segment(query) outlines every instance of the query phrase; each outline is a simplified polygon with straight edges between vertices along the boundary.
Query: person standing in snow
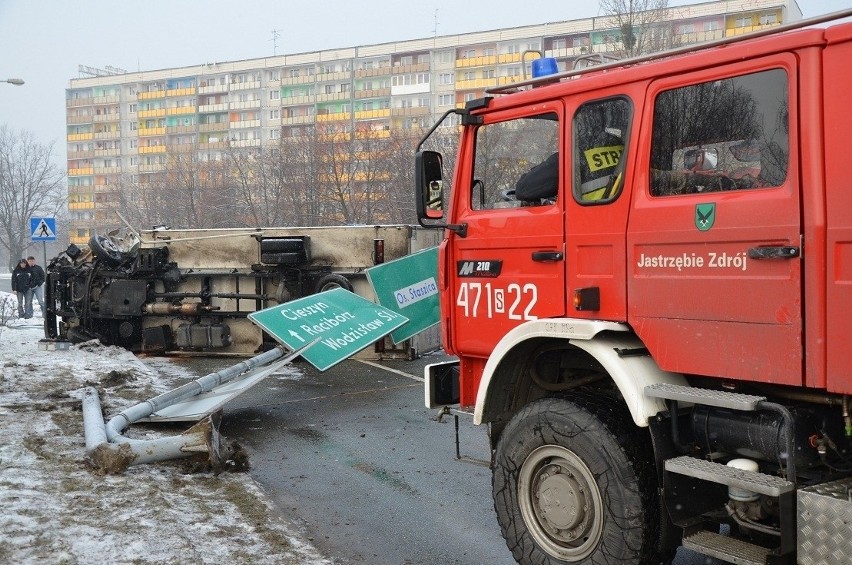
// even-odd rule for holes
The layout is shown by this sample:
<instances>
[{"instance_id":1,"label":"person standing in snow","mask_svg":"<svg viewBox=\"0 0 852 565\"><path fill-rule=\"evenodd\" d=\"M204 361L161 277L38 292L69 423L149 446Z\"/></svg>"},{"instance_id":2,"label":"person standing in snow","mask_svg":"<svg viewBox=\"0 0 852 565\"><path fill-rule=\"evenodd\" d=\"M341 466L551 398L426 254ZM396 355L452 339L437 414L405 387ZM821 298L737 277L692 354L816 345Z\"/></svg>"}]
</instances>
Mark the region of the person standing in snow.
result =
<instances>
[{"instance_id":1,"label":"person standing in snow","mask_svg":"<svg viewBox=\"0 0 852 565\"><path fill-rule=\"evenodd\" d=\"M15 291L18 301L18 310L19 318L28 318L32 316L32 300L31 277L31 271L26 259L22 258L13 271L11 280L13 293Z\"/></svg>"},{"instance_id":2,"label":"person standing in snow","mask_svg":"<svg viewBox=\"0 0 852 565\"><path fill-rule=\"evenodd\" d=\"M33 295L39 304L43 317L45 313L43 293L43 285L46 279L45 272L43 268L36 263L35 257L29 256L27 261L31 274L30 286L32 293L28 308L28 317L32 317L33 311L32 299Z\"/></svg>"}]
</instances>

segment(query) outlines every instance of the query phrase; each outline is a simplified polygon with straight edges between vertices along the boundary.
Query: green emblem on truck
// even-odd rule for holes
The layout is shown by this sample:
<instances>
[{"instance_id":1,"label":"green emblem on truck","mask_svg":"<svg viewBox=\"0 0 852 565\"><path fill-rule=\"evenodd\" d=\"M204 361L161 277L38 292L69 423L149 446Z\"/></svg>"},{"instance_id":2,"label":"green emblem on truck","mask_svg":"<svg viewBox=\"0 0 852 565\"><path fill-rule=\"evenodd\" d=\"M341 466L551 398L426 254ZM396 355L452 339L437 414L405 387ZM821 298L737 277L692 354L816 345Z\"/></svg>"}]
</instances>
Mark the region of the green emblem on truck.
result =
<instances>
[{"instance_id":1,"label":"green emblem on truck","mask_svg":"<svg viewBox=\"0 0 852 565\"><path fill-rule=\"evenodd\" d=\"M715 210L716 206L715 203L706 203L704 204L696 204L695 209L695 225L699 231L708 231L714 225L715 219Z\"/></svg>"}]
</instances>

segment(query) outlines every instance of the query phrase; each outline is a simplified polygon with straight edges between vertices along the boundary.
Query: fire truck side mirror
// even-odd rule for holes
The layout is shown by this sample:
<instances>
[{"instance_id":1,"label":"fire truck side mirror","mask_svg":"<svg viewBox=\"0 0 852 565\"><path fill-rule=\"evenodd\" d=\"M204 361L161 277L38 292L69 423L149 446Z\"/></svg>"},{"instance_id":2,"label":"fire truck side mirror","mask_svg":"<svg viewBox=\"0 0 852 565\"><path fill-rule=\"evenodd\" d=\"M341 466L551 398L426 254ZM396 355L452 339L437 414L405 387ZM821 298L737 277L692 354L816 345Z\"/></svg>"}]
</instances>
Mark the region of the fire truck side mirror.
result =
<instances>
[{"instance_id":1,"label":"fire truck side mirror","mask_svg":"<svg viewBox=\"0 0 852 565\"><path fill-rule=\"evenodd\" d=\"M433 151L419 151L415 157L415 174L417 214L419 219L440 219L444 217L443 204L444 197L443 190L442 167L442 157L440 153Z\"/></svg>"}]
</instances>

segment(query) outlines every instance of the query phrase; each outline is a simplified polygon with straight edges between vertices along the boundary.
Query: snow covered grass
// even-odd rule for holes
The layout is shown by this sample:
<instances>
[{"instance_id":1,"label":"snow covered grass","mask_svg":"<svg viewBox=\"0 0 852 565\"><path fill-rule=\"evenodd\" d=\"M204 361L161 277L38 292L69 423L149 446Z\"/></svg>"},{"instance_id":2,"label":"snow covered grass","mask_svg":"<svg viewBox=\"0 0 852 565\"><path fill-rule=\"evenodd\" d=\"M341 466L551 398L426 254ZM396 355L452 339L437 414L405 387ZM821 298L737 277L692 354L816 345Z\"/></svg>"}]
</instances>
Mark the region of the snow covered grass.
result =
<instances>
[{"instance_id":1,"label":"snow covered grass","mask_svg":"<svg viewBox=\"0 0 852 565\"><path fill-rule=\"evenodd\" d=\"M170 389L190 377L173 364L167 372L150 367L123 349L88 342L64 351L41 351L37 344L42 335L39 317L28 321L11 320L7 326L0 325L0 540L0 563L76 564L131 563L193 563L312 564L328 563L276 510L247 473L189 473L180 462L133 466L121 475L102 475L86 458L81 405L82 387L93 386L98 390L107 415ZM0 292L0 304L10 295Z\"/></svg>"}]
</instances>

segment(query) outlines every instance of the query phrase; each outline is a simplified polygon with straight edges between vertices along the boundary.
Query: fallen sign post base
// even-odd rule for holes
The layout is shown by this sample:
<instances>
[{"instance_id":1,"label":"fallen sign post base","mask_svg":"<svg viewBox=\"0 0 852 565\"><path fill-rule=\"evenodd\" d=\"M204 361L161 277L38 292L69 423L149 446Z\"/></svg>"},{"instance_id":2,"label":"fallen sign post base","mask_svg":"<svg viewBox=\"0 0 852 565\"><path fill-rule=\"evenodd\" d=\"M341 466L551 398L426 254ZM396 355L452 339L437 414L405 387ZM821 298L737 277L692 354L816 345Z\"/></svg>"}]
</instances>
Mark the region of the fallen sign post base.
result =
<instances>
[{"instance_id":1,"label":"fallen sign post base","mask_svg":"<svg viewBox=\"0 0 852 565\"><path fill-rule=\"evenodd\" d=\"M304 347L285 355L285 349L278 347L216 373L210 374L170 391L126 409L105 423L97 391L91 387L84 388L83 405L83 415L87 453L98 468L107 473L121 473L131 465L195 456L207 452L213 469L221 469L227 459L227 450L222 447L222 439L219 433L219 423L221 419L221 405L233 396L216 403L216 408L210 412L202 413L198 406L186 401L203 393L211 393L251 370L262 373L264 377L290 362L316 342L311 342ZM125 437L121 434L130 424L140 421L168 408L182 402L189 413L206 419L181 435L148 440L138 440ZM252 385L260 379L249 379Z\"/></svg>"}]
</instances>

